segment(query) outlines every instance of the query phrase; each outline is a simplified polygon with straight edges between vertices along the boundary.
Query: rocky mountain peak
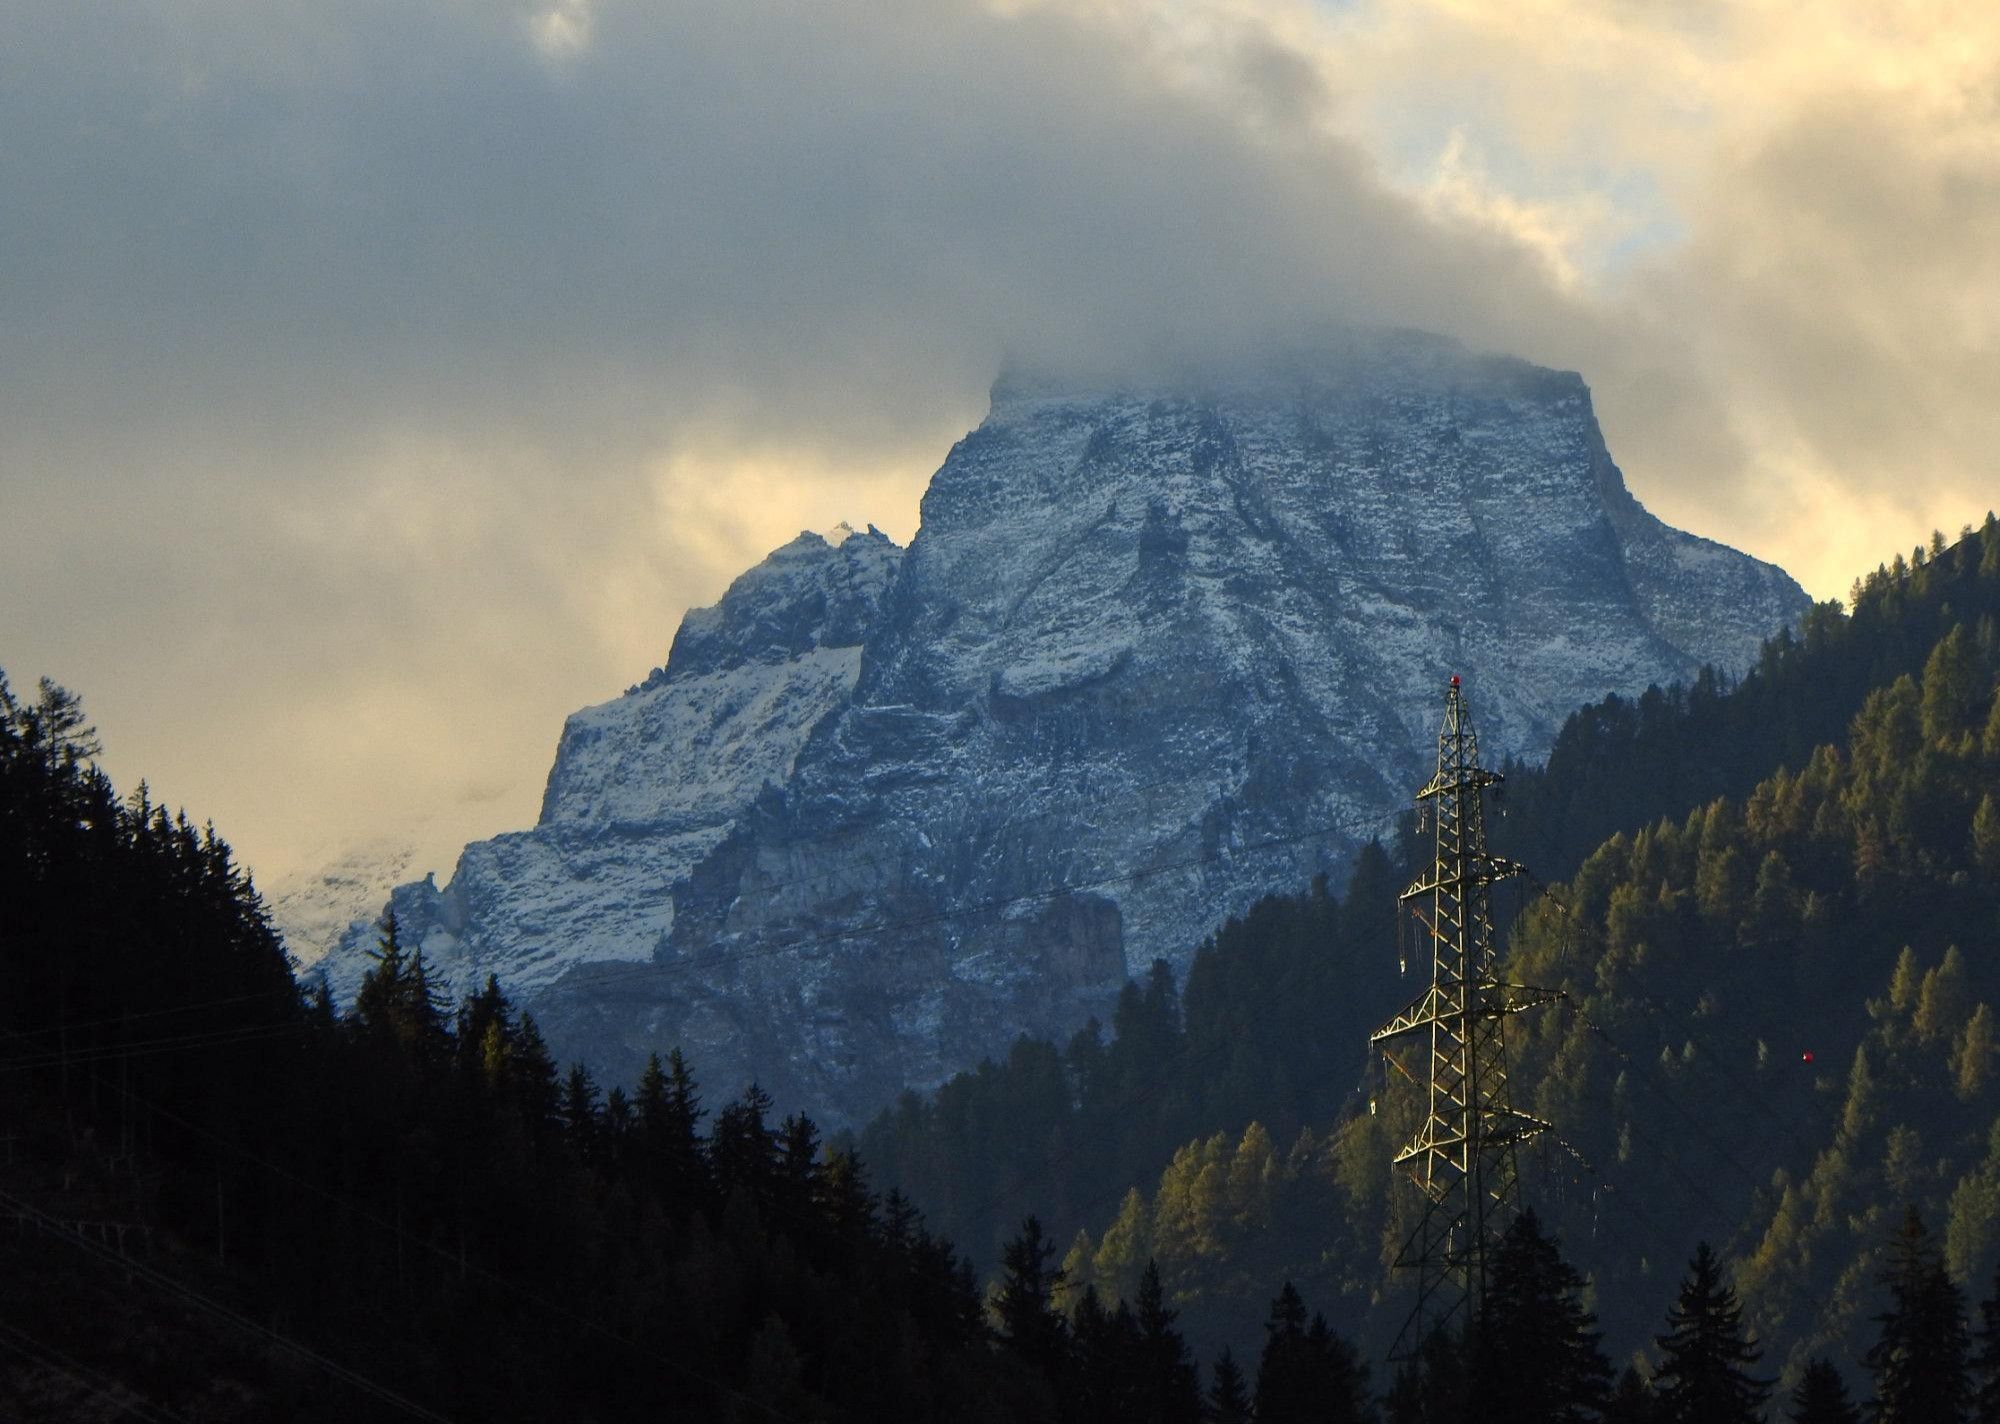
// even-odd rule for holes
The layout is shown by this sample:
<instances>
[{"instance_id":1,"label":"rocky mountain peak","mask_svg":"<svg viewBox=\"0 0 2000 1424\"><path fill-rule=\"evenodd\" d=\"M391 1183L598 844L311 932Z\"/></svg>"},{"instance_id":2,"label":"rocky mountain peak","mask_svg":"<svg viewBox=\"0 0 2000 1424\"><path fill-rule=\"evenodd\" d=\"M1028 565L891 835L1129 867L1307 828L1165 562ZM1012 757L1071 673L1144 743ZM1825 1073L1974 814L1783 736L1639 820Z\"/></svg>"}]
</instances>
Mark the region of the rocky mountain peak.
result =
<instances>
[{"instance_id":1,"label":"rocky mountain peak","mask_svg":"<svg viewBox=\"0 0 2000 1424\"><path fill-rule=\"evenodd\" d=\"M1717 666L1739 670L1807 600L1781 570L1661 524L1632 499L1604 445L1583 379L1411 333L1360 334L1232 369L1119 384L1007 373L985 421L952 449L923 498L921 529L906 552L879 534L800 535L684 621L665 667L629 695L568 720L537 829L468 847L449 886L397 891L433 960L467 983L491 971L530 1000L556 1048L621 1079L651 1051L681 1044L726 1092L752 1073L782 1100L855 1116L1033 1030L1066 1033L1158 955L1181 968L1213 926L1263 896L1342 869L1358 844L1389 825L1419 779L1445 677L1463 674L1489 756L1540 757L1575 706Z\"/></svg>"}]
</instances>

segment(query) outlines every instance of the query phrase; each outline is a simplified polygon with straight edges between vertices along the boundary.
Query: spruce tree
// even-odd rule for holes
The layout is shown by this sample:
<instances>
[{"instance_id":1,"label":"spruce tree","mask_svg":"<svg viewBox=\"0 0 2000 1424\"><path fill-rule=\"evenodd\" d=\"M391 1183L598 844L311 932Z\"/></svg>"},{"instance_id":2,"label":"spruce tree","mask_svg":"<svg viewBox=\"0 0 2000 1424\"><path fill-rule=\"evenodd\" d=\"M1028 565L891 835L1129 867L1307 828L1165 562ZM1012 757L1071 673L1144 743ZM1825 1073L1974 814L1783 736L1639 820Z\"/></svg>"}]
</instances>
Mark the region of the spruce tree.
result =
<instances>
[{"instance_id":1,"label":"spruce tree","mask_svg":"<svg viewBox=\"0 0 2000 1424\"><path fill-rule=\"evenodd\" d=\"M1071 1380L1062 1392L1067 1415L1081 1424L1093 1424L1097 1421L1130 1421L1142 1417L1141 1399L1144 1382L1139 1357L1137 1325L1130 1310L1121 1302L1116 1310L1107 1310L1095 1285L1087 1285L1079 1297L1069 1325Z\"/></svg>"},{"instance_id":2,"label":"spruce tree","mask_svg":"<svg viewBox=\"0 0 2000 1424\"><path fill-rule=\"evenodd\" d=\"M562 1127L570 1146L580 1160L591 1162L597 1158L599 1145L598 1090L595 1081L581 1062L573 1063L565 1082L559 1111Z\"/></svg>"},{"instance_id":3,"label":"spruce tree","mask_svg":"<svg viewBox=\"0 0 2000 1424\"><path fill-rule=\"evenodd\" d=\"M1860 1412L1851 1399L1845 1383L1836 1367L1824 1358L1813 1358L1791 1395L1788 1417L1792 1424L1860 1424Z\"/></svg>"},{"instance_id":4,"label":"spruce tree","mask_svg":"<svg viewBox=\"0 0 2000 1424\"><path fill-rule=\"evenodd\" d=\"M407 955L401 943L398 923L394 911L387 911L377 924L377 945L368 952L374 964L365 973L355 999L354 1014L357 1021L368 1031L385 1035L393 1034L404 998L407 969Z\"/></svg>"},{"instance_id":5,"label":"spruce tree","mask_svg":"<svg viewBox=\"0 0 2000 1424\"><path fill-rule=\"evenodd\" d=\"M1134 1316L1138 1330L1139 1367L1143 1401L1142 1418L1150 1424L1198 1424L1202 1410L1198 1373L1183 1336L1174 1327L1177 1313L1166 1306L1157 1264L1149 1260L1141 1279Z\"/></svg>"},{"instance_id":6,"label":"spruce tree","mask_svg":"<svg viewBox=\"0 0 2000 1424\"><path fill-rule=\"evenodd\" d=\"M519 1017L505 1060L509 1075L509 1088L526 1122L538 1138L561 1129L560 1107L562 1095L555 1062L532 1016L524 1011Z\"/></svg>"},{"instance_id":7,"label":"spruce tree","mask_svg":"<svg viewBox=\"0 0 2000 1424\"><path fill-rule=\"evenodd\" d=\"M1229 1347L1225 1346L1214 1362L1210 1386L1204 1401L1202 1418L1205 1424L1250 1424L1252 1417L1250 1396L1243 1371L1236 1363Z\"/></svg>"},{"instance_id":8,"label":"spruce tree","mask_svg":"<svg viewBox=\"0 0 2000 1424\"><path fill-rule=\"evenodd\" d=\"M1425 1338L1415 1358L1403 1362L1386 1400L1391 1424L1460 1424L1468 1415L1467 1353L1462 1335L1439 1325Z\"/></svg>"},{"instance_id":9,"label":"spruce tree","mask_svg":"<svg viewBox=\"0 0 2000 1424\"><path fill-rule=\"evenodd\" d=\"M1865 1358L1875 1389L1873 1417L1877 1424L1965 1424L1972 1395L1966 1371L1969 1345L1964 1319L1962 1294L1950 1278L1914 1206L1909 1208L1892 1247L1889 1264L1881 1278L1890 1295L1890 1308L1876 1318L1881 1332Z\"/></svg>"},{"instance_id":10,"label":"spruce tree","mask_svg":"<svg viewBox=\"0 0 2000 1424\"><path fill-rule=\"evenodd\" d=\"M1531 1209L1517 1216L1489 1260L1489 1276L1475 1328L1468 1396L1471 1412L1485 1424L1568 1424L1596 1418L1610 1392L1610 1368L1600 1348L1594 1316L1580 1303L1584 1280L1561 1256L1558 1241L1543 1234L1537 1216Z\"/></svg>"},{"instance_id":11,"label":"spruce tree","mask_svg":"<svg viewBox=\"0 0 2000 1424\"><path fill-rule=\"evenodd\" d=\"M1652 1384L1633 1365L1628 1365L1621 1374L1603 1411L1603 1424L1657 1424L1661 1417L1660 1402Z\"/></svg>"},{"instance_id":12,"label":"spruce tree","mask_svg":"<svg viewBox=\"0 0 2000 1424\"><path fill-rule=\"evenodd\" d=\"M740 1098L719 1111L709 1142L709 1159L722 1200L726 1202L740 1192L758 1204L769 1203L777 1192L778 1147L765 1119L774 1102L768 1093L752 1082Z\"/></svg>"},{"instance_id":13,"label":"spruce tree","mask_svg":"<svg viewBox=\"0 0 2000 1424\"><path fill-rule=\"evenodd\" d=\"M1366 1370L1352 1346L1332 1332L1317 1314L1308 1322L1305 1303L1288 1280L1272 1304L1254 1393L1254 1415L1259 1424L1359 1424L1372 1416Z\"/></svg>"},{"instance_id":14,"label":"spruce tree","mask_svg":"<svg viewBox=\"0 0 2000 1424\"><path fill-rule=\"evenodd\" d=\"M1016 1354L1051 1381L1065 1376L1069 1349L1069 1335L1066 1323L1054 1306L1054 1294L1064 1275L1050 1264L1056 1248L1045 1236L1038 1218L1031 1215L1023 1220L1021 1233L1004 1245L1002 1256L1002 1276L992 1304L999 1331Z\"/></svg>"},{"instance_id":15,"label":"spruce tree","mask_svg":"<svg viewBox=\"0 0 2000 1424\"><path fill-rule=\"evenodd\" d=\"M1261 1424L1290 1424L1291 1420L1307 1418L1312 1405L1304 1357L1307 1314L1303 1301L1290 1281L1285 1281L1273 1303L1265 1326L1266 1334L1255 1387L1254 1412Z\"/></svg>"},{"instance_id":16,"label":"spruce tree","mask_svg":"<svg viewBox=\"0 0 2000 1424\"><path fill-rule=\"evenodd\" d=\"M1707 1242L1700 1243L1668 1317L1668 1333L1656 1338L1662 1361L1654 1380L1665 1424L1757 1424L1769 1397L1771 1382L1750 1373L1763 1351L1748 1340L1741 1322L1742 1308Z\"/></svg>"},{"instance_id":17,"label":"spruce tree","mask_svg":"<svg viewBox=\"0 0 2000 1424\"><path fill-rule=\"evenodd\" d=\"M1994 1293L1980 1304L1981 1323L1975 1337L1975 1352L1971 1360L1972 1414L1974 1424L2000 1424L2000 1268L1996 1268Z\"/></svg>"},{"instance_id":18,"label":"spruce tree","mask_svg":"<svg viewBox=\"0 0 2000 1424\"><path fill-rule=\"evenodd\" d=\"M683 1215L709 1202L711 1183L699 1125L705 1113L700 1104L698 1087L679 1047L674 1048L664 1066L657 1053L651 1054L637 1086L634 1104L642 1156L649 1174L659 1183L675 1215Z\"/></svg>"}]
</instances>

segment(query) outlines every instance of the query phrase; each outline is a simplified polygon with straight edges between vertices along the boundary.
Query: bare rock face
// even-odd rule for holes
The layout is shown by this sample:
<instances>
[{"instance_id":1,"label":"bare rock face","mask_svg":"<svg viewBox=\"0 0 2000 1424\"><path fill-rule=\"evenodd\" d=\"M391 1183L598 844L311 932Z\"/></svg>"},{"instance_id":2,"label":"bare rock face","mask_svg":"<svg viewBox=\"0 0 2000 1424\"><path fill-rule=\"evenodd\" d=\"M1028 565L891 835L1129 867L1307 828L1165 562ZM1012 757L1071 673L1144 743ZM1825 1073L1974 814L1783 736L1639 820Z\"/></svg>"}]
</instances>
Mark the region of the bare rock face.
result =
<instances>
[{"instance_id":1,"label":"bare rock face","mask_svg":"<svg viewBox=\"0 0 2000 1424\"><path fill-rule=\"evenodd\" d=\"M1632 499L1605 448L1582 379L1413 334L1373 335L1224 377L1109 391L1003 378L986 420L952 450L924 497L921 529L905 553L874 531L833 544L802 535L684 622L665 667L624 698L569 720L536 829L468 847L449 887L399 887L396 912L462 985L493 973L532 1006L556 1048L624 1079L650 1049L682 1045L719 1092L756 1077L781 1100L841 1122L1001 1048L1022 1030L1067 1033L1158 956L1180 967L1224 917L1343 863L1406 804L1422 773L1444 680L1463 675L1489 759L1543 756L1566 714L1584 702L1719 667L1739 670L1808 600L1780 569L1662 525ZM328 959L337 989L352 992L363 934Z\"/></svg>"}]
</instances>

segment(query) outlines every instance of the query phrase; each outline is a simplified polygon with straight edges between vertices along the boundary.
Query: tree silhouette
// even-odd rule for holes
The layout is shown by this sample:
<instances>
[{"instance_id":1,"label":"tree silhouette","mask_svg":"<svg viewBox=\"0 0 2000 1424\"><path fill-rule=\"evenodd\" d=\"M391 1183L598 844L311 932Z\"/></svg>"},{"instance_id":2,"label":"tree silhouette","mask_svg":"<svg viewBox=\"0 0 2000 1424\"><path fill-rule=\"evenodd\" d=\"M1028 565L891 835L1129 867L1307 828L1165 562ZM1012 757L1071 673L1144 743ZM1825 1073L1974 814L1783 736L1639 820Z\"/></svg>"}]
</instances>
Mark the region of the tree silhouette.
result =
<instances>
[{"instance_id":1,"label":"tree silhouette","mask_svg":"<svg viewBox=\"0 0 2000 1424\"><path fill-rule=\"evenodd\" d=\"M1700 1243L1668 1315L1668 1333L1656 1338L1662 1360L1653 1380L1662 1419L1670 1424L1757 1424L1769 1397L1771 1383L1750 1373L1763 1352L1748 1340L1741 1322L1742 1309L1707 1242Z\"/></svg>"},{"instance_id":2,"label":"tree silhouette","mask_svg":"<svg viewBox=\"0 0 2000 1424\"><path fill-rule=\"evenodd\" d=\"M1914 1206L1906 1209L1903 1223L1892 1244L1889 1263L1881 1278L1891 1296L1890 1308L1876 1317L1880 1330L1877 1342L1868 1350L1865 1361L1875 1381L1874 1419L1880 1424L1964 1424L1971 1396L1967 1373L1968 1342L1961 1292L1951 1280Z\"/></svg>"},{"instance_id":3,"label":"tree silhouette","mask_svg":"<svg viewBox=\"0 0 2000 1424\"><path fill-rule=\"evenodd\" d=\"M1860 1412L1851 1399L1845 1383L1836 1367L1822 1357L1810 1361L1791 1397L1788 1417L1792 1424L1860 1424Z\"/></svg>"}]
</instances>

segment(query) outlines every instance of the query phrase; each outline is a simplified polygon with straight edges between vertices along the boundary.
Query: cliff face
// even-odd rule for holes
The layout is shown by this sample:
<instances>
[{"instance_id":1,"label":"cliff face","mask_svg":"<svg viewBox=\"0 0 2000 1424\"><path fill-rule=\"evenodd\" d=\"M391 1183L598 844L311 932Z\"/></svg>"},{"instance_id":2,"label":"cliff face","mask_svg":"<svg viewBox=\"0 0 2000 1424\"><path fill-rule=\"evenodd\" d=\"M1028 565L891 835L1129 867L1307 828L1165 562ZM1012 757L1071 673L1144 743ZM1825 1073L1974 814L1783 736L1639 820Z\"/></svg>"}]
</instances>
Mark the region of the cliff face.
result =
<instances>
[{"instance_id":1,"label":"cliff face","mask_svg":"<svg viewBox=\"0 0 2000 1424\"><path fill-rule=\"evenodd\" d=\"M954 448L925 494L920 532L903 556L873 531L835 546L804 535L684 623L665 669L627 697L570 719L536 830L469 847L449 888L399 888L397 911L463 983L492 972L530 1000L558 1048L624 1077L649 1048L682 1044L723 1092L754 1076L780 1097L834 1117L863 1113L1031 1030L1070 1031L1157 955L1181 966L1220 919L1341 862L1404 807L1420 779L1445 678L1463 675L1489 758L1542 755L1567 712L1585 701L1692 674L1703 662L1739 669L1807 600L1780 570L1658 523L1631 498L1605 449L1581 378L1399 335L1221 380L1112 392L1003 380L983 424Z\"/></svg>"}]
</instances>

